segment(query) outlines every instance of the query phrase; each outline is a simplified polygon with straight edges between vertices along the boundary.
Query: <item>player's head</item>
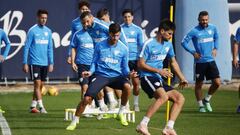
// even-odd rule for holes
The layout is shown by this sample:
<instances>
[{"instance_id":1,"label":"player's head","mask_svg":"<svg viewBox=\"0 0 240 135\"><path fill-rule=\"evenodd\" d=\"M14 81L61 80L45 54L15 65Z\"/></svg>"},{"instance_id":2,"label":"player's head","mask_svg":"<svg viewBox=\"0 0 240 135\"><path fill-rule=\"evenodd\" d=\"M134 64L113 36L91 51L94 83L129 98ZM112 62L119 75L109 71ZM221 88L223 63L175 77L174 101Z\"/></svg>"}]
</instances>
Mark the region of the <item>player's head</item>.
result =
<instances>
[{"instance_id":1,"label":"player's head","mask_svg":"<svg viewBox=\"0 0 240 135\"><path fill-rule=\"evenodd\" d=\"M158 36L161 36L162 40L165 41L169 41L171 39L176 28L175 24L171 21L169 19L165 19L161 21L159 26L158 29Z\"/></svg>"},{"instance_id":2,"label":"player's head","mask_svg":"<svg viewBox=\"0 0 240 135\"><path fill-rule=\"evenodd\" d=\"M116 44L118 41L120 37L121 32L121 28L119 24L117 23L112 23L109 27L109 36L112 43Z\"/></svg>"},{"instance_id":3,"label":"player's head","mask_svg":"<svg viewBox=\"0 0 240 135\"><path fill-rule=\"evenodd\" d=\"M90 3L86 1L80 1L78 4L78 9L80 14L81 14L86 11L90 11Z\"/></svg>"},{"instance_id":4,"label":"player's head","mask_svg":"<svg viewBox=\"0 0 240 135\"><path fill-rule=\"evenodd\" d=\"M104 21L105 22L110 23L110 18L108 9L104 8L100 9L97 13L97 18Z\"/></svg>"},{"instance_id":5,"label":"player's head","mask_svg":"<svg viewBox=\"0 0 240 135\"><path fill-rule=\"evenodd\" d=\"M133 15L133 11L130 9L126 9L122 12L123 20L124 18L124 23L129 24L131 24L133 21L133 17L134 19Z\"/></svg>"},{"instance_id":6,"label":"player's head","mask_svg":"<svg viewBox=\"0 0 240 135\"><path fill-rule=\"evenodd\" d=\"M39 25L44 26L46 24L48 16L48 11L43 9L39 9L37 12L37 21Z\"/></svg>"},{"instance_id":7,"label":"player's head","mask_svg":"<svg viewBox=\"0 0 240 135\"><path fill-rule=\"evenodd\" d=\"M198 16L199 25L203 27L208 27L209 17L208 12L206 11L201 11Z\"/></svg>"},{"instance_id":8,"label":"player's head","mask_svg":"<svg viewBox=\"0 0 240 135\"><path fill-rule=\"evenodd\" d=\"M83 25L84 29L86 29L92 27L94 19L93 15L88 11L84 12L83 12L80 17L82 25Z\"/></svg>"}]
</instances>

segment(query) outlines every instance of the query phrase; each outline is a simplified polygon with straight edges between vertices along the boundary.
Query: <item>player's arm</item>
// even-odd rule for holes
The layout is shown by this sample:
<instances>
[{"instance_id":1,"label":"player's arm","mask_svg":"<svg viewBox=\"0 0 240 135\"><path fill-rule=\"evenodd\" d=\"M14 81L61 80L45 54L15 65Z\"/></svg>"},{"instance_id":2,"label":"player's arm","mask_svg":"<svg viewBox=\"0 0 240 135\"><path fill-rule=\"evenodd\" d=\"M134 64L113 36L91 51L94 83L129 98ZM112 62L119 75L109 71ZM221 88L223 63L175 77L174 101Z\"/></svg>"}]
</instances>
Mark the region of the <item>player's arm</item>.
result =
<instances>
[{"instance_id":1,"label":"player's arm","mask_svg":"<svg viewBox=\"0 0 240 135\"><path fill-rule=\"evenodd\" d=\"M95 47L94 51L93 58L90 68L90 70L88 71L84 71L82 74L83 77L88 77L92 75L95 71L97 62L99 59L99 52L100 52L99 48L100 50L99 46L101 45L96 44Z\"/></svg>"},{"instance_id":2,"label":"player's arm","mask_svg":"<svg viewBox=\"0 0 240 135\"><path fill-rule=\"evenodd\" d=\"M72 69L77 72L78 70L78 68L75 62L76 55L77 45L78 44L77 41L77 35L76 37L77 33L76 35L77 31L76 34L75 32L70 43L70 47L68 48L71 48L71 54L70 52L71 56L71 59L70 57L71 61Z\"/></svg>"},{"instance_id":3,"label":"player's arm","mask_svg":"<svg viewBox=\"0 0 240 135\"><path fill-rule=\"evenodd\" d=\"M54 71L53 70L54 59L53 52L53 47L52 36L52 32L50 32L49 40L48 49L48 59L49 63L48 70L50 72Z\"/></svg>"},{"instance_id":4,"label":"player's arm","mask_svg":"<svg viewBox=\"0 0 240 135\"><path fill-rule=\"evenodd\" d=\"M238 54L239 49L238 51L239 47L238 45L240 44L235 40L233 44L233 51L232 49L233 53L232 51L233 59L233 61L232 62L234 67L236 68L240 67L239 66L237 58Z\"/></svg>"},{"instance_id":5,"label":"player's arm","mask_svg":"<svg viewBox=\"0 0 240 135\"><path fill-rule=\"evenodd\" d=\"M137 37L138 48L138 52L141 52L144 42L143 32L141 28L139 28L139 31Z\"/></svg>"},{"instance_id":6,"label":"player's arm","mask_svg":"<svg viewBox=\"0 0 240 135\"><path fill-rule=\"evenodd\" d=\"M3 32L3 39L2 39L4 42L6 46L3 54L1 58L0 57L0 62L3 62L6 58L9 52L10 48L11 47L10 42L5 32Z\"/></svg>"},{"instance_id":7,"label":"player's arm","mask_svg":"<svg viewBox=\"0 0 240 135\"><path fill-rule=\"evenodd\" d=\"M214 40L214 48L212 52L212 56L216 57L217 54L217 50L219 45L219 35L217 30L215 27L214 32L214 38L213 36Z\"/></svg>"},{"instance_id":8,"label":"player's arm","mask_svg":"<svg viewBox=\"0 0 240 135\"><path fill-rule=\"evenodd\" d=\"M188 52L192 54L194 57L194 58L199 59L201 57L199 53L195 52L197 51L193 49L189 46L189 42L193 39L194 33L194 31L190 31L183 39L181 43L182 47Z\"/></svg>"},{"instance_id":9,"label":"player's arm","mask_svg":"<svg viewBox=\"0 0 240 135\"><path fill-rule=\"evenodd\" d=\"M29 49L32 43L33 39L33 32L31 31L29 31L27 35L27 39L26 39L24 48L23 57L23 70L26 74L29 70L28 65L28 61Z\"/></svg>"},{"instance_id":10,"label":"player's arm","mask_svg":"<svg viewBox=\"0 0 240 135\"><path fill-rule=\"evenodd\" d=\"M129 72L130 73L129 65L128 67L129 56L128 53L129 55L128 50L127 48L123 57L122 64L121 62L121 67L123 75L123 76L127 76L125 77L130 76Z\"/></svg>"}]
</instances>

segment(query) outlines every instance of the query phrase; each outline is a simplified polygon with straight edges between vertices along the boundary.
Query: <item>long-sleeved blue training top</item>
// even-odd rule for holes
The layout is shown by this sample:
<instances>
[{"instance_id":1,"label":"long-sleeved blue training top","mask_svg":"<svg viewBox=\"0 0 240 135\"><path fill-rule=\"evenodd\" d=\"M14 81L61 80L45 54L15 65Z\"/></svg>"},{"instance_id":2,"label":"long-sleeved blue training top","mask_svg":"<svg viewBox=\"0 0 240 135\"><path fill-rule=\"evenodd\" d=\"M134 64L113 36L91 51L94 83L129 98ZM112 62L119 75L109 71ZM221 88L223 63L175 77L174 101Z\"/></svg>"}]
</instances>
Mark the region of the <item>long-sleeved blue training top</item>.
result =
<instances>
[{"instance_id":1,"label":"long-sleeved blue training top","mask_svg":"<svg viewBox=\"0 0 240 135\"><path fill-rule=\"evenodd\" d=\"M90 71L95 74L104 76L105 77L111 77L124 76L128 76L128 75L130 71L128 65L128 50L126 46L121 42L117 42L117 44L113 45L111 45L108 43L109 39L105 39L104 41L98 43L95 47L93 58L93 61L91 65Z\"/></svg>"},{"instance_id":2,"label":"long-sleeved blue training top","mask_svg":"<svg viewBox=\"0 0 240 135\"><path fill-rule=\"evenodd\" d=\"M192 29L183 39L181 44L185 50L192 54L192 55L197 52L198 53L202 56L201 57L200 59L195 59L195 62L198 63L202 63L214 61L214 56L213 58L212 53L213 49L218 49L219 44L218 41L218 34L217 30L215 26L211 24L210 24L205 28L203 28L203 27L199 25ZM189 47L189 41L192 40L194 46L194 50L190 45Z\"/></svg>"},{"instance_id":3,"label":"long-sleeved blue training top","mask_svg":"<svg viewBox=\"0 0 240 135\"><path fill-rule=\"evenodd\" d=\"M24 48L23 60L23 64L46 66L47 66L54 63L53 60L53 50L52 35L52 31L46 26L41 26L37 24L30 28L28 32L27 37Z\"/></svg>"},{"instance_id":4,"label":"long-sleeved blue training top","mask_svg":"<svg viewBox=\"0 0 240 135\"><path fill-rule=\"evenodd\" d=\"M5 49L3 53L2 54L1 46L0 49L0 56L1 54L4 58L5 60L7 56L11 47L10 42L5 32L1 29L0 30L0 46L2 42L2 40L5 44Z\"/></svg>"},{"instance_id":5,"label":"long-sleeved blue training top","mask_svg":"<svg viewBox=\"0 0 240 135\"><path fill-rule=\"evenodd\" d=\"M127 40L128 47L129 51L129 60L137 60L143 45L144 40L143 35L142 29L138 26L132 23L133 24L129 24L129 25L124 23L124 24L121 25L122 29L124 32L126 36Z\"/></svg>"},{"instance_id":6,"label":"long-sleeved blue training top","mask_svg":"<svg viewBox=\"0 0 240 135\"><path fill-rule=\"evenodd\" d=\"M91 37L87 31L83 29L78 31L73 35L73 37L71 43L70 42L71 47L76 49L75 63L78 64L91 65L93 57L94 49L93 41Z\"/></svg>"}]
</instances>

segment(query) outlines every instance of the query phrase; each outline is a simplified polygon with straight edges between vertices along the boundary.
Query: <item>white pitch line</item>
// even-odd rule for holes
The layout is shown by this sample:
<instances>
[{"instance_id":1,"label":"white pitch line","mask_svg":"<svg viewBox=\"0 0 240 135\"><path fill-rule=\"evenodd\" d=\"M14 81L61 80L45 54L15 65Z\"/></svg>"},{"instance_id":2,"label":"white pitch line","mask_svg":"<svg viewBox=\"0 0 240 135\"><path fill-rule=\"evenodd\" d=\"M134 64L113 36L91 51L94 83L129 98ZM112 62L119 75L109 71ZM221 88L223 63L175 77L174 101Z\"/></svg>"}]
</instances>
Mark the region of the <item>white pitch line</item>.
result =
<instances>
[{"instance_id":1,"label":"white pitch line","mask_svg":"<svg viewBox=\"0 0 240 135\"><path fill-rule=\"evenodd\" d=\"M2 132L2 135L11 135L11 131L5 118L2 114L1 112L0 115L0 124Z\"/></svg>"}]
</instances>

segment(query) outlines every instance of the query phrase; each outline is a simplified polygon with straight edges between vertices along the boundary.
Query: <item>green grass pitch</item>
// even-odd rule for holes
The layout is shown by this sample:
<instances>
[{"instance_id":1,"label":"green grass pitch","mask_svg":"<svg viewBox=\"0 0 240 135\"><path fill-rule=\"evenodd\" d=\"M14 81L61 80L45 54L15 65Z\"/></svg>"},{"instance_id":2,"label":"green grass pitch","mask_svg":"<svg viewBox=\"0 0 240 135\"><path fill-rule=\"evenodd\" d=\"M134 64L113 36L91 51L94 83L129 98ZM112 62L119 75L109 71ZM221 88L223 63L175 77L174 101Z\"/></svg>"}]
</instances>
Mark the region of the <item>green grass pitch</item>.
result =
<instances>
[{"instance_id":1,"label":"green grass pitch","mask_svg":"<svg viewBox=\"0 0 240 135\"><path fill-rule=\"evenodd\" d=\"M144 92L141 90L140 105L141 112L136 113L136 123L131 123L126 127L121 126L117 120L113 119L105 119L100 121L95 118L81 118L80 122L75 131L66 131L65 129L69 123L69 122L64 121L64 108L75 108L80 99L80 92L74 92L61 92L59 96L54 97L48 96L44 96L43 100L48 113L49 114L30 114L28 110L31 100L32 93L10 93L6 94L0 93L0 104L6 112L4 115L11 129L12 135L44 135L42 134L51 135L96 135L133 135L137 134L135 131L136 126L141 120L145 113L148 106L152 100L148 99ZM239 102L238 96L238 92L234 91L218 91L211 101L213 109L213 113L198 113L198 107L195 100L194 91L190 88L185 90L181 91L186 99L183 110L176 122L175 127L178 135L240 135L240 114L236 114L236 108ZM149 130L152 135L160 135L161 131L165 124L165 106L162 106L158 112L152 118L149 124ZM133 102L132 96L129 103Z\"/></svg>"}]
</instances>

